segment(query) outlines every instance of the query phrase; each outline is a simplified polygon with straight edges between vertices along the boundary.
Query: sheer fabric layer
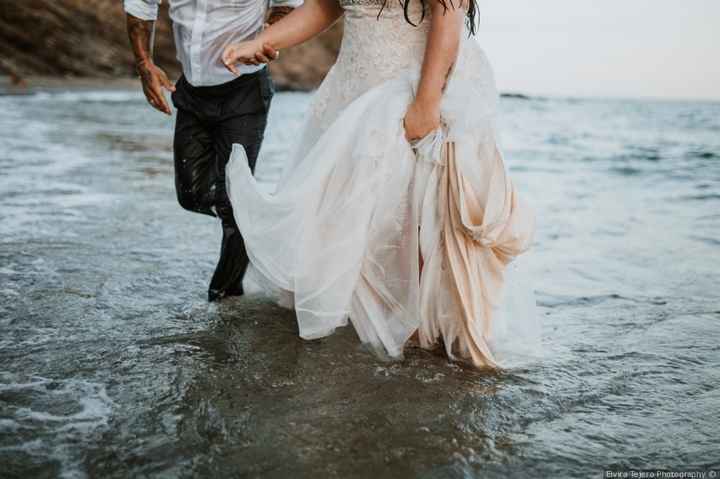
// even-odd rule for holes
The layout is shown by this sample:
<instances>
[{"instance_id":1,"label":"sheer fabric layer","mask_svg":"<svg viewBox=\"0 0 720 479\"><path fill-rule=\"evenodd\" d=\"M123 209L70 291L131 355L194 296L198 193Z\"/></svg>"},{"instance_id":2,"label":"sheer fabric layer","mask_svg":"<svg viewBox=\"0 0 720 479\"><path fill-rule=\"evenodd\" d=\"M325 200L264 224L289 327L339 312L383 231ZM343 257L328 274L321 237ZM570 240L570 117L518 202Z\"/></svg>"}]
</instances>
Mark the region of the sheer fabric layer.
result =
<instances>
[{"instance_id":1,"label":"sheer fabric layer","mask_svg":"<svg viewBox=\"0 0 720 479\"><path fill-rule=\"evenodd\" d=\"M254 268L296 311L301 337L310 339L326 336L350 320L362 341L393 357L401 356L406 342L416 331L423 348L443 344L451 357L467 360L478 366L512 366L538 355L539 341L534 299L528 281L520 273L518 281L507 276L518 275L516 258L529 248L534 230L533 214L520 199L509 178L495 138L494 123L497 97L490 67L475 40L463 40L457 64L447 86L442 105L443 128L412 146L405 139L402 121L418 79L426 32L421 29L407 29L398 9L376 20L376 9L354 5L347 9L346 28L340 58L317 93L304 131L275 194L266 195L256 183L246 163L242 146L236 145L227 169L228 192ZM390 62L383 37L392 42L401 33L399 59Z\"/></svg>"}]
</instances>

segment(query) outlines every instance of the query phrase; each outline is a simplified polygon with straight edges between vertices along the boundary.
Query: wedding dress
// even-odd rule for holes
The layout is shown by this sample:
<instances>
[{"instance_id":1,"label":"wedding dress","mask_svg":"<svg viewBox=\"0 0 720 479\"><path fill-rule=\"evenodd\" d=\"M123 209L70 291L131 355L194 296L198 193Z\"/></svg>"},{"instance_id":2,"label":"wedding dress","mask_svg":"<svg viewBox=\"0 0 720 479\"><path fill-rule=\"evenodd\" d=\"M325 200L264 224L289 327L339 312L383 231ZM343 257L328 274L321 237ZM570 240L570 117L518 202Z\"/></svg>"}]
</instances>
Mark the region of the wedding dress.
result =
<instances>
[{"instance_id":1,"label":"wedding dress","mask_svg":"<svg viewBox=\"0 0 720 479\"><path fill-rule=\"evenodd\" d=\"M534 231L534 214L520 199L507 174L495 137L494 121L498 96L490 66L476 40L463 33L458 58L447 84L441 107L443 127L412 146L405 138L402 121L418 81L430 22L427 17L417 28L405 22L402 8L390 0L378 18L381 5L377 0L340 0L346 15L340 55L314 97L305 126L274 194L266 194L253 178L241 145L235 145L227 169L228 192L254 268L271 288L281 291L295 309L301 337L308 339L323 337L350 321L362 342L397 358L414 332L421 347L444 346L449 357L466 360L480 367L509 367L538 356L539 337L533 292L515 259L530 247Z\"/></svg>"}]
</instances>

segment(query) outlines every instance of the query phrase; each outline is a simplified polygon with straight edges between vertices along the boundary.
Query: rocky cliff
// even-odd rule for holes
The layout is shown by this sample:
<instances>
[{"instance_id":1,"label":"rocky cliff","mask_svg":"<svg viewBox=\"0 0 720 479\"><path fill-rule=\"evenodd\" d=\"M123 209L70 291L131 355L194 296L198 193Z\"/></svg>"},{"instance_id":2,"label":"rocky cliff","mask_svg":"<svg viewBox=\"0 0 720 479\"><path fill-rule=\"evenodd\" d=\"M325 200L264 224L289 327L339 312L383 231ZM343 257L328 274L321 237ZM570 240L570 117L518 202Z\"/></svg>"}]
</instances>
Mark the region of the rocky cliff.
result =
<instances>
[{"instance_id":1,"label":"rocky cliff","mask_svg":"<svg viewBox=\"0 0 720 479\"><path fill-rule=\"evenodd\" d=\"M124 13L121 0L0 0L0 74L8 75L18 80L33 76L56 77L92 77L111 78L130 77L134 75L133 60L126 33ZM337 25L308 44L285 51L271 69L277 86L282 89L311 89L317 86L336 57L341 33L341 25ZM155 54L156 61L173 77L179 74L167 11L163 8L157 27Z\"/></svg>"}]
</instances>

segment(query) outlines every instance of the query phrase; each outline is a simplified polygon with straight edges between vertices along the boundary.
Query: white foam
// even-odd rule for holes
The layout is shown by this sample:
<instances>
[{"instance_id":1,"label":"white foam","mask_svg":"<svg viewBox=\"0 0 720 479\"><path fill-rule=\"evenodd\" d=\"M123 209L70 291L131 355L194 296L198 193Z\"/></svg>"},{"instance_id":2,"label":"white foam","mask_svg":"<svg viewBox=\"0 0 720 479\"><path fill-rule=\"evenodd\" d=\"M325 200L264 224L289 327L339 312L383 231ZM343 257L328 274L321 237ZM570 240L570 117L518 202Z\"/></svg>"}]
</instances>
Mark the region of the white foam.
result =
<instances>
[{"instance_id":1,"label":"white foam","mask_svg":"<svg viewBox=\"0 0 720 479\"><path fill-rule=\"evenodd\" d=\"M18 423L10 419L0 418L0 432L7 433L13 433L17 431L20 427Z\"/></svg>"},{"instance_id":2,"label":"white foam","mask_svg":"<svg viewBox=\"0 0 720 479\"><path fill-rule=\"evenodd\" d=\"M39 92L22 99L26 101L38 101L45 102L49 100L63 102L68 102L72 103L80 101L124 103L129 101L144 100L141 90L105 90L69 92Z\"/></svg>"},{"instance_id":3,"label":"white foam","mask_svg":"<svg viewBox=\"0 0 720 479\"><path fill-rule=\"evenodd\" d=\"M104 384L74 378L58 380L36 376L20 381L10 373L0 373L0 379L6 383L0 385L0 392L14 392L33 391L23 397L32 399L32 403L28 406L13 408L11 403L7 411L13 417L0 419L0 431L14 432L23 429L31 432L33 437L39 438L0 448L1 451L22 451L28 454L54 459L61 464L61 477L87 477L82 468L83 460L82 452L85 448L76 446L92 440L93 434L106 427L112 414L113 402L107 394ZM77 411L65 415L51 412L58 404L63 405L71 403L71 410Z\"/></svg>"}]
</instances>

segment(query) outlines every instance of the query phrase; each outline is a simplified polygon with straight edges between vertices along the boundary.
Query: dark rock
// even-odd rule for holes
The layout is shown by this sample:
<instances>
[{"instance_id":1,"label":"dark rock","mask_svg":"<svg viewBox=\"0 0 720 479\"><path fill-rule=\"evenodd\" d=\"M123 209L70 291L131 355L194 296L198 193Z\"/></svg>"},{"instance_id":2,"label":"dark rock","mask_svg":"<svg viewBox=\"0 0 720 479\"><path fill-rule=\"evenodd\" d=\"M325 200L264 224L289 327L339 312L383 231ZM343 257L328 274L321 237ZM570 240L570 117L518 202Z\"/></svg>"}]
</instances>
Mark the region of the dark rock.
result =
<instances>
[{"instance_id":1,"label":"dark rock","mask_svg":"<svg viewBox=\"0 0 720 479\"><path fill-rule=\"evenodd\" d=\"M533 98L527 95L519 93L502 93L501 96L502 98L513 99L525 100L529 100L533 99Z\"/></svg>"},{"instance_id":2,"label":"dark rock","mask_svg":"<svg viewBox=\"0 0 720 479\"><path fill-rule=\"evenodd\" d=\"M8 1L4 0L0 9L0 73L10 76L14 84L21 84L24 78L30 76L57 77L61 78L84 77L116 78L134 76L134 61L127 37L122 2L118 0L38 0ZM277 86L281 89L310 89L317 86L336 58L342 26L337 25L310 43L285 51L272 69ZM180 70L175 54L170 24L165 3L158 22L155 44L155 62L164 68L171 77L178 77Z\"/></svg>"}]
</instances>

